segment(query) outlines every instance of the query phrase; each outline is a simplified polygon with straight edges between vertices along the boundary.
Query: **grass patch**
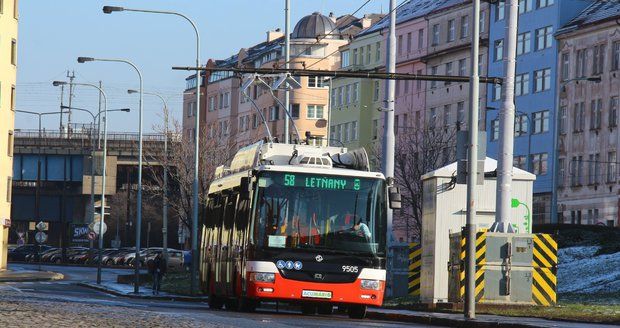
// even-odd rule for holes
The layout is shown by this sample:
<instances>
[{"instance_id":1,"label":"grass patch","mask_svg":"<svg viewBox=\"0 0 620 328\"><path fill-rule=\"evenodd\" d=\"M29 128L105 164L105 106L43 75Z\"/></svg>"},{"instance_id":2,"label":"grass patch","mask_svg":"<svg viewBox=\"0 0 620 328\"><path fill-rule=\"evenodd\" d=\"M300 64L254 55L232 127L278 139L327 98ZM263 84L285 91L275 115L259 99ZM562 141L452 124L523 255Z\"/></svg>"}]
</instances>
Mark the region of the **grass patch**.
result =
<instances>
[{"instance_id":1,"label":"grass patch","mask_svg":"<svg viewBox=\"0 0 620 328\"><path fill-rule=\"evenodd\" d=\"M512 306L487 308L481 309L478 313L492 314L497 315L523 317L535 317L553 320L562 320L601 323L607 323L620 324L620 305L604 305L582 304L562 304L555 307L540 307L536 306L528 307L523 306L513 307Z\"/></svg>"},{"instance_id":2,"label":"grass patch","mask_svg":"<svg viewBox=\"0 0 620 328\"><path fill-rule=\"evenodd\" d=\"M191 276L189 272L172 272L165 275L162 281L161 286L161 291L174 294L180 295L191 296ZM202 291L198 290L195 296L202 296Z\"/></svg>"}]
</instances>

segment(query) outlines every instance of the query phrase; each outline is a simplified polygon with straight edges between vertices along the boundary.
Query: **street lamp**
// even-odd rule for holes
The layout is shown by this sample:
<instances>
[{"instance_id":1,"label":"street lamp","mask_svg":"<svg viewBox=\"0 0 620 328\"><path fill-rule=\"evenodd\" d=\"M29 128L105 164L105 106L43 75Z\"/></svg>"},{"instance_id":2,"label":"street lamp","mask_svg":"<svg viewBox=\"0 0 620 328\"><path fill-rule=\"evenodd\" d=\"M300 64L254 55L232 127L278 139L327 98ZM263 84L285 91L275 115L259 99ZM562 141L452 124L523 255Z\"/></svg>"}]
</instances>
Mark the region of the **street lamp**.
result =
<instances>
[{"instance_id":1,"label":"street lamp","mask_svg":"<svg viewBox=\"0 0 620 328\"><path fill-rule=\"evenodd\" d=\"M139 135L138 166L138 185L137 202L136 237L135 275L134 293L139 294L139 281L140 253L141 224L142 218L142 182L143 150L143 80L142 75L137 66L128 60L120 59L95 58L91 57L78 57L77 59L78 63L83 63L96 61L125 63L129 65L137 72L139 79Z\"/></svg>"},{"instance_id":2,"label":"street lamp","mask_svg":"<svg viewBox=\"0 0 620 328\"><path fill-rule=\"evenodd\" d=\"M197 284L196 280L197 276L198 246L198 195L199 173L198 175L199 163L200 119L200 87L201 83L200 58L200 35L196 25L190 18L180 13L169 11L135 9L113 6L104 6L102 9L104 14L110 14L113 12L119 12L126 11L156 14L173 15L181 17L191 24L194 30L196 38L196 78L197 82L195 87L196 93L196 106L197 110L195 116L194 155L194 171L193 190L192 225L192 250L191 273L191 294L197 289ZM137 280L136 281L135 293L138 293ZM136 280L138 276L138 272L136 268ZM83 58L87 61L93 58Z\"/></svg>"},{"instance_id":3,"label":"street lamp","mask_svg":"<svg viewBox=\"0 0 620 328\"><path fill-rule=\"evenodd\" d=\"M99 236L98 243L98 256L97 279L97 284L101 284L101 280L103 240L103 227L105 220L105 195L106 179L107 149L107 113L120 111L121 112L130 112L130 108L115 109L109 110L105 109L95 114L88 110L76 107L60 106L64 109L75 110L85 112L91 115L93 122L93 126L94 126L101 114L105 112L104 123L104 135L103 158L102 178L101 199L101 212L98 232ZM91 187L95 179L94 170L91 173ZM94 163L94 151L90 161ZM93 204L93 218L94 216L94 202ZM94 164L90 166L94 169ZM104 94L101 89L102 95Z\"/></svg>"},{"instance_id":4,"label":"street lamp","mask_svg":"<svg viewBox=\"0 0 620 328\"><path fill-rule=\"evenodd\" d=\"M168 180L167 163L163 163L163 214L162 221L163 229L162 227L163 242L162 246L163 250L163 255L166 260L168 260L167 240L168 236L167 228L168 222L168 191L167 193ZM155 96L159 98L162 102L164 106L164 132L165 136L164 141L164 155L167 161L168 157L168 138L169 114L167 101L159 94L151 92L143 92L143 94ZM139 93L139 91L131 89L127 89L127 94L132 94Z\"/></svg>"},{"instance_id":5,"label":"street lamp","mask_svg":"<svg viewBox=\"0 0 620 328\"><path fill-rule=\"evenodd\" d=\"M558 181L559 149L558 145L559 139L559 128L561 124L561 116L555 110L555 121L556 125L553 137L554 154L553 159L552 192L551 211L551 216L550 220L553 224L554 219L557 224L558 216ZM565 80L561 82L561 88L562 92L566 92L566 85L571 82L587 81L589 82L600 83L602 80L601 76L592 76L588 77L579 77ZM559 103L559 93L558 95L558 105Z\"/></svg>"}]
</instances>

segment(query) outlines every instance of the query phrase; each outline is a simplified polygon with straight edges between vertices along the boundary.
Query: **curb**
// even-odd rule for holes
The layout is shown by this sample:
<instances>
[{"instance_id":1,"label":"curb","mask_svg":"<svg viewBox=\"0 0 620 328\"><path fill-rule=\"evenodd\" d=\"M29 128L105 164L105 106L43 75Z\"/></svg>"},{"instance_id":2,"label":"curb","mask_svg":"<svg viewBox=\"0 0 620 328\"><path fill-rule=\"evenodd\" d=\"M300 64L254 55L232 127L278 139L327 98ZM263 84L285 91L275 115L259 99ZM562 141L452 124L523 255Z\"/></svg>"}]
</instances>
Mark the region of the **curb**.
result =
<instances>
[{"instance_id":1,"label":"curb","mask_svg":"<svg viewBox=\"0 0 620 328\"><path fill-rule=\"evenodd\" d=\"M205 302L209 299L206 297L196 297L177 295L158 296L146 295L137 295L130 293L124 293L108 288L94 284L90 283L78 282L77 285L79 286L88 288L100 291L109 294L117 296L130 298L135 299L160 300L176 301L187 302Z\"/></svg>"},{"instance_id":2,"label":"curb","mask_svg":"<svg viewBox=\"0 0 620 328\"><path fill-rule=\"evenodd\" d=\"M506 328L527 328L538 327L540 326L520 323L514 323L495 321L482 320L478 319L470 320L463 318L464 319L459 319L436 317L432 315L418 315L408 314L388 313L367 311L367 318L377 320L392 321L405 322L438 326L446 326L464 328L470 327L485 328L493 327L495 328L499 327Z\"/></svg>"},{"instance_id":3,"label":"curb","mask_svg":"<svg viewBox=\"0 0 620 328\"><path fill-rule=\"evenodd\" d=\"M46 277L27 277L19 278L21 277L9 278L0 278L0 283L13 282L40 282L51 281L62 280L64 279L64 275L60 273L48 272L46 272L51 274L50 276Z\"/></svg>"}]
</instances>

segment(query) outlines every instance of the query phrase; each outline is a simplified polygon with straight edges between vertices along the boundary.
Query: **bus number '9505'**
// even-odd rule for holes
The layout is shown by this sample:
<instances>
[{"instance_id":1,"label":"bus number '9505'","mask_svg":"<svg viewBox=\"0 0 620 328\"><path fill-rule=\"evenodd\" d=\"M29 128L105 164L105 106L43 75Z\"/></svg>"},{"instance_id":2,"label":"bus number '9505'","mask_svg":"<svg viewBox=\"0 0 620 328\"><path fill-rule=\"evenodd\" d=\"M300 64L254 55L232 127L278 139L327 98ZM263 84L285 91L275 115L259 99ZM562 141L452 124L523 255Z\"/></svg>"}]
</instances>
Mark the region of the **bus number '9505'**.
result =
<instances>
[{"instance_id":1,"label":"bus number '9505'","mask_svg":"<svg viewBox=\"0 0 620 328\"><path fill-rule=\"evenodd\" d=\"M342 266L342 270L343 272L354 273L358 273L358 266Z\"/></svg>"}]
</instances>

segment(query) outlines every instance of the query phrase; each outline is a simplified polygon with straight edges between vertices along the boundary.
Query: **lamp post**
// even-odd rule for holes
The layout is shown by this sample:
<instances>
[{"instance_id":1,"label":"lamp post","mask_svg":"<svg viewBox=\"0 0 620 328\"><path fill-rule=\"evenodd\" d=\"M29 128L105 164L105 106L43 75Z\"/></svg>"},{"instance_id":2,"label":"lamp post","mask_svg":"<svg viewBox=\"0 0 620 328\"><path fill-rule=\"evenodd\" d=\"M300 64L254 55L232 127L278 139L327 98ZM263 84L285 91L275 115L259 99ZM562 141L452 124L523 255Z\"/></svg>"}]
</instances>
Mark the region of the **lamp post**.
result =
<instances>
[{"instance_id":1,"label":"lamp post","mask_svg":"<svg viewBox=\"0 0 620 328\"><path fill-rule=\"evenodd\" d=\"M106 116L103 118L104 124L104 135L103 158L102 178L101 197L101 209L98 236L99 234L98 243L98 255L97 278L97 284L101 284L101 280L103 240L103 227L105 220L105 198L106 176L107 140L107 113L119 111L125 112L129 112L130 108L115 109L109 110L105 109L95 114L88 110L80 108L74 107L62 106L63 109L76 110L85 112L91 115L93 122L93 127L104 112ZM94 170L91 174L91 180L94 180ZM92 161L94 162L94 156ZM102 90L102 95L104 94Z\"/></svg>"},{"instance_id":2,"label":"lamp post","mask_svg":"<svg viewBox=\"0 0 620 328\"><path fill-rule=\"evenodd\" d=\"M123 59L96 58L88 57L78 57L77 59L78 63L83 63L96 61L124 63L131 66L137 73L139 78L139 114L138 161L138 180L137 203L136 234L136 245L135 268L135 274L134 293L139 294L139 281L140 253L142 210L142 177L143 155L143 80L141 72L135 64L127 60Z\"/></svg>"},{"instance_id":3,"label":"lamp post","mask_svg":"<svg viewBox=\"0 0 620 328\"><path fill-rule=\"evenodd\" d=\"M163 226L162 231L163 245L162 243L163 251L163 255L166 260L168 260L167 240L168 236L167 226L168 224L168 192L167 194L168 186L168 178L167 163L164 163L163 168L163 205L162 224ZM164 141L164 155L167 162L168 158L168 136L169 132L168 128L169 124L169 113L168 104L164 97L159 94L151 92L143 92L143 94L155 96L159 98L162 102L164 107L164 132L165 136ZM136 90L131 89L127 90L127 94L133 94L140 92Z\"/></svg>"},{"instance_id":4,"label":"lamp post","mask_svg":"<svg viewBox=\"0 0 620 328\"><path fill-rule=\"evenodd\" d=\"M559 154L559 149L558 145L560 132L559 128L561 124L561 116L555 110L555 120L554 120L556 124L553 137L554 138L553 143L554 150L553 151L553 160L552 189L551 212L551 217L550 219L551 223L558 220L558 195L557 191L558 187L558 176ZM602 80L600 76L592 76L588 77L582 77L569 79L561 82L561 91L564 92L566 91L566 85L571 82L585 81L597 83L600 83ZM558 93L558 106L559 104L559 91Z\"/></svg>"},{"instance_id":5,"label":"lamp post","mask_svg":"<svg viewBox=\"0 0 620 328\"><path fill-rule=\"evenodd\" d=\"M40 113L31 111L21 110L15 110L16 112L33 115L38 115L38 144L37 169L37 179L35 193L35 214L37 222L40 218L40 191L41 161L41 134L42 116L49 115L59 114L63 114L63 111L52 112L48 112ZM39 262L39 272L40 270L40 265L39 250L37 247L37 259Z\"/></svg>"},{"instance_id":6,"label":"lamp post","mask_svg":"<svg viewBox=\"0 0 620 328\"><path fill-rule=\"evenodd\" d=\"M108 14L125 11L155 14L174 15L182 18L191 24L194 30L196 38L196 79L197 81L195 89L196 93L196 105L194 143L194 170L193 193L192 216L192 250L191 273L191 293L193 294L197 288L197 272L198 250L198 199L199 176L198 172L199 166L199 152L200 130L200 90L201 80L200 61L200 35L196 25L190 18L180 13L169 11L135 9L113 6L104 6L102 9L103 13ZM136 286L135 291L138 291ZM136 275L137 278L137 270Z\"/></svg>"}]
</instances>

